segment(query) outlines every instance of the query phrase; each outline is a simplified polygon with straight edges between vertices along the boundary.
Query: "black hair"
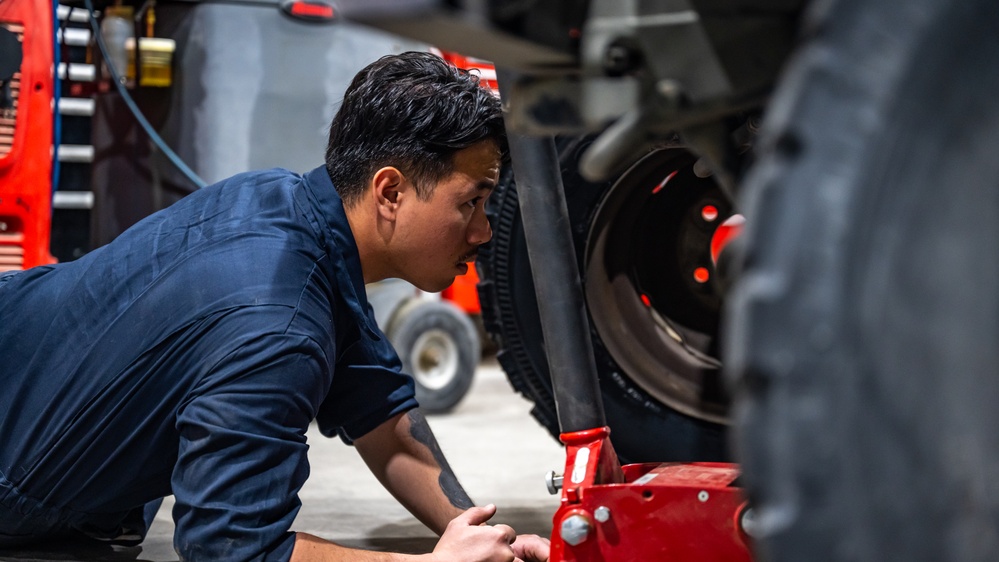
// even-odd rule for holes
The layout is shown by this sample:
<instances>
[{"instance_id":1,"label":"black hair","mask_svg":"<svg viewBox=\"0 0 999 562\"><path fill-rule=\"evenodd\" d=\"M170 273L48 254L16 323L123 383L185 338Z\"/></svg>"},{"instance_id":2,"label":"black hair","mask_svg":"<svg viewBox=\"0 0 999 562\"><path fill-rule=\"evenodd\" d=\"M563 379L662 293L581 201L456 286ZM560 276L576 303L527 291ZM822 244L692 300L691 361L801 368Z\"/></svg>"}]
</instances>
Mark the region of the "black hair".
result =
<instances>
[{"instance_id":1,"label":"black hair","mask_svg":"<svg viewBox=\"0 0 999 562\"><path fill-rule=\"evenodd\" d=\"M336 188L348 208L358 201L367 182L378 168L394 165L411 179L419 197L427 199L436 183L453 173L453 157L456 152L484 140L494 140L502 155L506 155L506 140L499 99L480 84L478 76L449 64L437 55L427 52L407 52L380 58L363 69L354 77L331 124L326 155L326 167Z\"/></svg>"}]
</instances>

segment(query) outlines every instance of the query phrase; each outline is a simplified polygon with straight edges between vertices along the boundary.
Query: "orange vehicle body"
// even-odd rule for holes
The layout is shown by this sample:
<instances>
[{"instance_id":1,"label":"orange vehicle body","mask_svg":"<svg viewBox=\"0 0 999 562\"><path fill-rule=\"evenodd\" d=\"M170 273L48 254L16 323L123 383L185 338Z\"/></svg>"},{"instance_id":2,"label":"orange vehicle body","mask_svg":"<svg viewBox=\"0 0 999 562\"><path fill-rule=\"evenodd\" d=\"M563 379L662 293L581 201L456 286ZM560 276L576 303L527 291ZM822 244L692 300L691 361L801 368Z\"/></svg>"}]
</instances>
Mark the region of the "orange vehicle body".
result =
<instances>
[{"instance_id":1,"label":"orange vehicle body","mask_svg":"<svg viewBox=\"0 0 999 562\"><path fill-rule=\"evenodd\" d=\"M476 287L479 280L477 273L471 266L466 274L456 277L453 283L441 293L441 298L452 302L468 314L479 314L481 310Z\"/></svg>"}]
</instances>

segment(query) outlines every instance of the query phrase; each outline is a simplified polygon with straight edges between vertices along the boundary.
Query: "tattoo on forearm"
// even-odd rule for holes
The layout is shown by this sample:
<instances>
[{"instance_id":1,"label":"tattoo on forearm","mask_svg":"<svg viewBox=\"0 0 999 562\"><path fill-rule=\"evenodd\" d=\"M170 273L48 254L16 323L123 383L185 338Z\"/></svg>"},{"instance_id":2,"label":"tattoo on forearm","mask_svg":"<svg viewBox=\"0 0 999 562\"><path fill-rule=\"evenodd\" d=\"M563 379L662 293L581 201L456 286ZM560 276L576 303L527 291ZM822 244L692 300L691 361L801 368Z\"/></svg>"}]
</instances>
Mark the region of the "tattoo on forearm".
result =
<instances>
[{"instance_id":1,"label":"tattoo on forearm","mask_svg":"<svg viewBox=\"0 0 999 562\"><path fill-rule=\"evenodd\" d=\"M423 414L418 409L408 411L407 415L410 421L410 433L413 438L428 448L441 469L439 480L440 487L452 505L461 509L467 509L473 507L473 503L461 486L448 464Z\"/></svg>"}]
</instances>

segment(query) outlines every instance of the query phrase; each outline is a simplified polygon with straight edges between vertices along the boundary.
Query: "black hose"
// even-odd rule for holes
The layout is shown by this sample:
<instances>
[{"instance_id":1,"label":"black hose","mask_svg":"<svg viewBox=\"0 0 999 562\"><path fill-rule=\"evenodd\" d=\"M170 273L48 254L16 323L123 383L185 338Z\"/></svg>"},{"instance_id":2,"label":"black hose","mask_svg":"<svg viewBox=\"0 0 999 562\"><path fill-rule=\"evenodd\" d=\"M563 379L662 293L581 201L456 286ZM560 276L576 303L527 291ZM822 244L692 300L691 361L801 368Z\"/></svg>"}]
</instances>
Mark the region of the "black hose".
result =
<instances>
[{"instance_id":1,"label":"black hose","mask_svg":"<svg viewBox=\"0 0 999 562\"><path fill-rule=\"evenodd\" d=\"M140 125L156 146L160 149L170 162L198 188L206 187L206 183L192 170L182 160L166 143L150 124L127 91L121 78L110 59L107 47L103 39L92 2L92 0L84 0L95 39L116 88L127 106ZM135 47L138 51L138 40Z\"/></svg>"}]
</instances>

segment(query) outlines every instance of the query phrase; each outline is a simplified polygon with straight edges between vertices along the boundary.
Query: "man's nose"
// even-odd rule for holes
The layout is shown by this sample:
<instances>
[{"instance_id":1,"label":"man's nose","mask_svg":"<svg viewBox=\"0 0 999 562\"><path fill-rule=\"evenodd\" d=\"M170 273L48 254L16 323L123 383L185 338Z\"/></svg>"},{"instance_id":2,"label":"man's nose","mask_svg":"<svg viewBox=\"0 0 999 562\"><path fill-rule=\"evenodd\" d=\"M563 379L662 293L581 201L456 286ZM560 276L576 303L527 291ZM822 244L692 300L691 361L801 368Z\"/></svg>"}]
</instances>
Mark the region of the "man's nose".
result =
<instances>
[{"instance_id":1,"label":"man's nose","mask_svg":"<svg viewBox=\"0 0 999 562\"><path fill-rule=\"evenodd\" d=\"M484 211L477 211L469 226L468 235L468 242L473 245L479 245L484 244L490 240L492 236L492 231L487 217Z\"/></svg>"}]
</instances>

